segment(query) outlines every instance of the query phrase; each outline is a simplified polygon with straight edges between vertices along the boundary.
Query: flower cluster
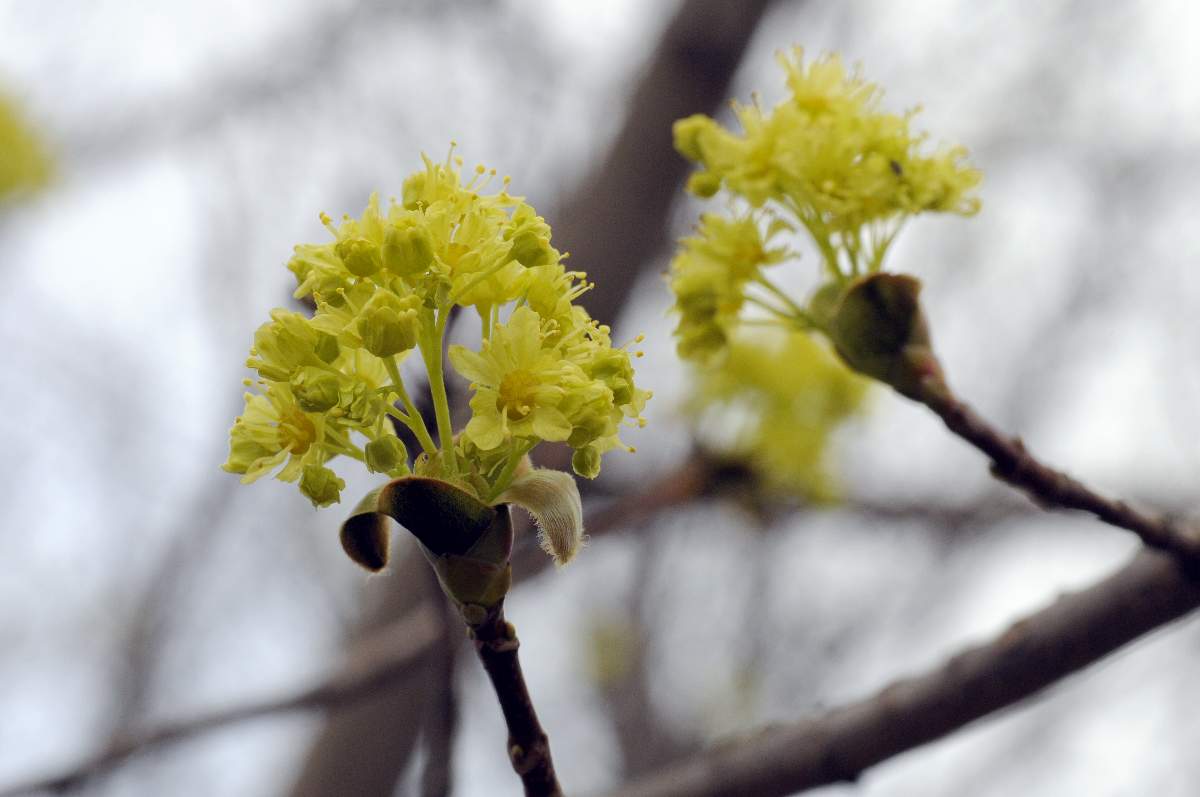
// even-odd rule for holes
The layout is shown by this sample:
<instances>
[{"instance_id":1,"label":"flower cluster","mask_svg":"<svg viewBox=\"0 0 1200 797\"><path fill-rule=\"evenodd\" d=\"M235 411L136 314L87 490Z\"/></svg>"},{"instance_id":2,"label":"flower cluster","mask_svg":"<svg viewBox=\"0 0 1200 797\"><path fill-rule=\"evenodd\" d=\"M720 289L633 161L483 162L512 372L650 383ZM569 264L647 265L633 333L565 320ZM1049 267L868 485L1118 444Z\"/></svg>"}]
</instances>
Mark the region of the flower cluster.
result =
<instances>
[{"instance_id":1,"label":"flower cluster","mask_svg":"<svg viewBox=\"0 0 1200 797\"><path fill-rule=\"evenodd\" d=\"M39 188L49 179L51 171L50 161L37 137L30 129L13 103L0 95L0 151L3 155L0 159L0 200L19 193Z\"/></svg>"},{"instance_id":2,"label":"flower cluster","mask_svg":"<svg viewBox=\"0 0 1200 797\"><path fill-rule=\"evenodd\" d=\"M868 383L843 367L823 343L800 331L771 327L738 331L729 342L729 356L695 371L696 389L689 406L705 447L721 458L727 458L748 466L769 491L816 501L833 499L838 493L826 465L829 438L838 425L853 415L861 406Z\"/></svg>"},{"instance_id":3,"label":"flower cluster","mask_svg":"<svg viewBox=\"0 0 1200 797\"><path fill-rule=\"evenodd\" d=\"M583 273L566 269L545 221L522 198L509 193L507 177L498 193L483 193L495 174L479 166L467 182L452 151L443 164L424 158L424 168L404 180L402 194L384 209L374 195L361 218L321 219L334 238L328 243L299 245L288 266L298 281L295 297L311 299L316 308L313 317L277 309L255 335L248 366L257 372L261 393L246 395L246 410L231 429L230 457L223 467L249 482L271 473L286 481L298 481L301 491L319 507L338 501L344 483L326 464L339 454L363 461L370 471L397 477L413 474L447 480L489 504L510 487L527 454L541 441L563 442L572 447L574 472L590 478L599 473L601 455L614 448L629 448L618 437L622 424L642 424L641 412L650 393L635 386L629 347L613 347L608 328L594 321L575 301L588 287ZM450 345L449 364L472 383L471 419L458 435L452 428L443 367L443 344L454 308L473 308L481 319L479 349ZM436 439L422 419L400 369L401 360L418 350L425 365L436 422ZM422 449L413 459L396 433L393 421L408 428Z\"/></svg>"},{"instance_id":4,"label":"flower cluster","mask_svg":"<svg viewBox=\"0 0 1200 797\"><path fill-rule=\"evenodd\" d=\"M890 245L908 217L930 211L972 215L980 205L973 193L982 176L964 163L965 150L959 147L928 150L926 136L910 130L915 111L900 115L880 111L881 90L847 69L835 54L805 64L801 49L779 56L787 75L788 97L769 112L757 104L733 106L743 132L729 132L708 116L697 115L678 121L674 129L676 149L701 167L689 180L689 191L706 198L724 189L744 207L733 218L705 215L694 237L685 240L671 267L670 280L676 299L678 348L684 358L705 359L724 348L732 330L746 316L745 305L755 305L757 313L791 328L824 330L831 301L854 278L879 272ZM801 304L781 290L762 269L794 256L785 246L786 234L804 230L822 258L822 285L810 302Z\"/></svg>"}]
</instances>

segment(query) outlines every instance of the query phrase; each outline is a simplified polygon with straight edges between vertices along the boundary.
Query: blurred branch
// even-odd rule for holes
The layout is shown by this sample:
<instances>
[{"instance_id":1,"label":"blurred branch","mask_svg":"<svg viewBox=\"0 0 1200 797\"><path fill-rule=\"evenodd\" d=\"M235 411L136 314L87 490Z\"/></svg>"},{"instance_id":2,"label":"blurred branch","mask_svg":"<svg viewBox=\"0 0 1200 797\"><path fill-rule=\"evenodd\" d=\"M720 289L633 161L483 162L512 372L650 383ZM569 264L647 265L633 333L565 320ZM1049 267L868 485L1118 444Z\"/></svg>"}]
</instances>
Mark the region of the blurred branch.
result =
<instances>
[{"instance_id":1,"label":"blurred branch","mask_svg":"<svg viewBox=\"0 0 1200 797\"><path fill-rule=\"evenodd\" d=\"M437 680L429 686L433 696L428 702L426 714L421 724L423 746L425 754L419 793L425 797L444 797L452 792L453 776L453 753L458 721L458 696L455 685L457 654L464 636L460 622L449 601L433 601L440 606L440 634L434 655L441 661L435 667ZM436 582L436 574L430 567L427 574L430 580Z\"/></svg>"},{"instance_id":2,"label":"blurred branch","mask_svg":"<svg viewBox=\"0 0 1200 797\"><path fill-rule=\"evenodd\" d=\"M386 18L405 14L429 22L449 11L437 2L390 2L386 0L354 0L350 2L329 4L292 30L283 30L278 39L238 66L213 70L213 78L198 89L178 96L149 100L123 114L82 129L68 148L73 159L86 165L110 165L116 159L140 155L159 143L206 134L223 122L287 99L298 88L312 83L359 49L354 43L362 34L383 29ZM477 0L473 5L478 9L489 4Z\"/></svg>"},{"instance_id":3,"label":"blurred branch","mask_svg":"<svg viewBox=\"0 0 1200 797\"><path fill-rule=\"evenodd\" d=\"M1200 566L1200 536L1167 517L1141 512L1123 501L1109 499L1098 494L1077 480L1042 463L1027 451L1021 440L1002 434L947 390L925 389L919 399L941 418L952 432L991 458L993 475L1023 491L1042 507L1081 510L1092 514L1105 523L1134 532L1147 546L1174 554L1192 570Z\"/></svg>"},{"instance_id":4,"label":"blurred branch","mask_svg":"<svg viewBox=\"0 0 1200 797\"><path fill-rule=\"evenodd\" d=\"M627 600L627 613L631 619L624 646L625 657L617 674L600 682L613 723L622 761L622 772L625 778L637 777L696 750L699 746L697 740L678 736L656 709L652 700L650 687L652 678L648 634L651 611L658 603L652 589L652 580L655 567L661 560L659 547L663 538L650 535L638 535L631 590Z\"/></svg>"},{"instance_id":5,"label":"blurred branch","mask_svg":"<svg viewBox=\"0 0 1200 797\"><path fill-rule=\"evenodd\" d=\"M550 214L556 242L571 253L571 264L588 272L597 285L580 299L594 317L610 324L624 305L639 271L660 252L666 242L668 211L679 195L678 188L690 166L673 148L672 123L693 113L712 113L728 100L731 81L768 4L768 0L747 0L735 4L718 0L685 0L663 33L627 105L623 127L602 162L593 169L558 213Z\"/></svg>"},{"instance_id":6,"label":"blurred branch","mask_svg":"<svg viewBox=\"0 0 1200 797\"><path fill-rule=\"evenodd\" d=\"M895 682L869 698L796 723L766 728L753 736L724 744L618 791L622 797L712 797L747 794L784 795L830 783L855 781L866 769L903 752L943 737L982 717L1019 702L1153 630L1179 618L1200 606L1200 586L1169 556L1145 550L1121 570L1085 590L1059 598L1054 604L1017 622L992 641L963 652L928 673Z\"/></svg>"},{"instance_id":7,"label":"blurred branch","mask_svg":"<svg viewBox=\"0 0 1200 797\"><path fill-rule=\"evenodd\" d=\"M288 696L254 702L163 725L141 733L133 733L114 739L107 748L82 764L63 773L29 782L0 792L1 797L44 791L64 791L110 769L133 755L189 738L198 734L247 720L292 711L333 707L369 696L406 672L436 640L439 629L436 612L428 606L422 606L352 650L344 666L328 680Z\"/></svg>"}]
</instances>

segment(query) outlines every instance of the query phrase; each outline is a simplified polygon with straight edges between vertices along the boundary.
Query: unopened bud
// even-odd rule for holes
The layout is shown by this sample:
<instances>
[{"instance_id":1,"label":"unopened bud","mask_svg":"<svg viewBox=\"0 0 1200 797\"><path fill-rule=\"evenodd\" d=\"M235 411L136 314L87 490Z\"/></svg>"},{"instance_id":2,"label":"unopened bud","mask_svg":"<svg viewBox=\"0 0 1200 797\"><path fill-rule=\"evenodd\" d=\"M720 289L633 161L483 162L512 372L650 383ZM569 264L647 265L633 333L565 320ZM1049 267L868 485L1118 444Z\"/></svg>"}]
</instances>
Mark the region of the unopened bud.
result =
<instances>
[{"instance_id":1,"label":"unopened bud","mask_svg":"<svg viewBox=\"0 0 1200 797\"><path fill-rule=\"evenodd\" d=\"M337 253L348 271L357 276L364 277L370 276L378 271L382 265L379 246L367 239L360 237L346 239L338 242L335 248Z\"/></svg>"},{"instance_id":2,"label":"unopened bud","mask_svg":"<svg viewBox=\"0 0 1200 797\"><path fill-rule=\"evenodd\" d=\"M298 369L291 379L291 388L299 406L307 412L325 412L338 404L340 399L340 386L337 378L334 374L314 366L309 366Z\"/></svg>"},{"instance_id":3,"label":"unopened bud","mask_svg":"<svg viewBox=\"0 0 1200 797\"><path fill-rule=\"evenodd\" d=\"M434 258L434 253L431 236L423 226L393 224L386 230L383 248L383 264L389 270L402 276L408 277L420 274L427 270Z\"/></svg>"},{"instance_id":4,"label":"unopened bud","mask_svg":"<svg viewBox=\"0 0 1200 797\"><path fill-rule=\"evenodd\" d=\"M300 491L313 502L314 507L324 507L340 501L340 492L345 486L345 482L331 470L321 465L310 464L304 467L299 484Z\"/></svg>"},{"instance_id":5,"label":"unopened bud","mask_svg":"<svg viewBox=\"0 0 1200 797\"><path fill-rule=\"evenodd\" d=\"M903 395L919 401L931 385L943 385L940 366L932 350L927 323L919 302L920 282L911 276L877 273L857 280L851 284L836 306L829 332L839 354L852 369L890 385Z\"/></svg>"},{"instance_id":6,"label":"unopened bud","mask_svg":"<svg viewBox=\"0 0 1200 797\"><path fill-rule=\"evenodd\" d=\"M421 301L415 295L401 299L386 291L378 291L362 309L357 325L357 330L367 351L379 357L389 357L413 348L416 344L419 325L418 309Z\"/></svg>"},{"instance_id":7,"label":"unopened bud","mask_svg":"<svg viewBox=\"0 0 1200 797\"><path fill-rule=\"evenodd\" d=\"M407 451L402 441L394 435L388 434L378 439L368 442L365 447L365 460L368 470L372 472L390 474L407 466L408 462Z\"/></svg>"},{"instance_id":8,"label":"unopened bud","mask_svg":"<svg viewBox=\"0 0 1200 797\"><path fill-rule=\"evenodd\" d=\"M572 468L576 474L592 480L598 476L601 468L601 455L595 447L589 446L574 450L572 457Z\"/></svg>"}]
</instances>

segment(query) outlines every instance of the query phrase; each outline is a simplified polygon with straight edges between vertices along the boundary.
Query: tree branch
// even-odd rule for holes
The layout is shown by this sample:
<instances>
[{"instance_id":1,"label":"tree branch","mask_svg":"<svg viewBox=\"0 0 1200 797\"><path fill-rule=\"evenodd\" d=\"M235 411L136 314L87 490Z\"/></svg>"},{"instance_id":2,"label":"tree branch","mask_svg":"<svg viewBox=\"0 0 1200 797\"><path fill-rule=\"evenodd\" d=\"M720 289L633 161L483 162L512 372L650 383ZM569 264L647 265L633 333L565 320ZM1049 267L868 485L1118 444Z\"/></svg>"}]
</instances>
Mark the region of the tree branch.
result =
<instances>
[{"instance_id":1,"label":"tree branch","mask_svg":"<svg viewBox=\"0 0 1200 797\"><path fill-rule=\"evenodd\" d=\"M519 643L512 625L504 620L502 599L476 622L468 622L475 648L496 693L509 731L508 752L513 769L521 777L526 797L561 797L562 793L554 769L547 735L540 724L526 685L518 656Z\"/></svg>"},{"instance_id":2,"label":"tree branch","mask_svg":"<svg viewBox=\"0 0 1200 797\"><path fill-rule=\"evenodd\" d=\"M939 389L930 382L922 392L920 400L941 418L950 431L975 447L992 460L991 472L998 478L1023 491L1042 507L1081 510L1092 514L1105 523L1134 532L1147 546L1174 554L1192 570L1200 566L1200 537L1177 524L1170 518L1137 510L1124 501L1106 498L1067 474L1045 465L1028 452L1020 439L1002 434L946 389Z\"/></svg>"},{"instance_id":3,"label":"tree branch","mask_svg":"<svg viewBox=\"0 0 1200 797\"><path fill-rule=\"evenodd\" d=\"M231 708L211 711L191 718L168 723L147 731L114 738L107 748L81 764L59 774L41 778L1 791L0 797L7 797L41 791L64 791L108 770L132 756L238 722L290 711L332 707L360 699L387 685L414 665L438 637L437 613L430 607L423 605L355 648L343 668L327 680L288 696L249 703Z\"/></svg>"},{"instance_id":4,"label":"tree branch","mask_svg":"<svg viewBox=\"0 0 1200 797\"><path fill-rule=\"evenodd\" d=\"M712 797L748 794L771 797L856 778L871 766L959 729L977 719L1017 703L1147 633L1177 619L1200 606L1200 586L1169 556L1144 550L1121 570L1083 591L1061 597L1050 606L1015 623L996 639L961 653L928 673L895 682L869 698L796 723L768 728L751 737L730 742L618 790L621 797Z\"/></svg>"}]
</instances>

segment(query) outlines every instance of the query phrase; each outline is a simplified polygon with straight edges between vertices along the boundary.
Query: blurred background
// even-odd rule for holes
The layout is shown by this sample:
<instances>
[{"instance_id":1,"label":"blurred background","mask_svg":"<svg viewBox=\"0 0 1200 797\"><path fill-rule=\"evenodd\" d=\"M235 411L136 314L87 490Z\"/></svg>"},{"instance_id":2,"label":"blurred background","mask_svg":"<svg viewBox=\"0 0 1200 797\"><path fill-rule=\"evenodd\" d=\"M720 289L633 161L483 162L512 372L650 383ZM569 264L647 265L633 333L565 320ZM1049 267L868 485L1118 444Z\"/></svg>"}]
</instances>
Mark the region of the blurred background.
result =
<instances>
[{"instance_id":1,"label":"blurred background","mask_svg":"<svg viewBox=\"0 0 1200 797\"><path fill-rule=\"evenodd\" d=\"M36 132L54 165L48 184L0 198L0 407L5 456L0 467L0 786L68 766L129 730L304 687L327 675L362 636L434 592L398 538L391 572L367 580L338 548L339 508L316 512L289 485L267 480L246 488L221 471L252 334L273 306L289 306L293 278L283 267L295 243L327 240L317 213L360 213L370 192L394 193L425 151L438 160L455 139L466 162L493 165L553 224L556 244L602 286L586 302L623 339L647 333L639 378L656 392L634 456L612 455L584 500L591 510L687 463L693 432L678 410L689 394L689 373L673 356L664 272L673 242L693 225L700 207L680 193L687 166L670 149L670 121L691 112L726 113L728 97L778 102L784 90L772 53L793 44L840 52L886 88L889 109L924 106L917 126L969 147L985 178L979 217L913 221L893 251L891 268L920 275L941 357L960 394L1043 456L1101 489L1183 514L1194 508L1200 462L1200 303L1200 53L1194 42L1200 11L1190 2L764 2L262 0L256 3L3 0L0 4L0 90ZM999 631L1015 618L1118 567L1136 547L1133 537L1078 517L1044 515L989 477L984 462L925 411L879 389L862 416L839 431L831 462L845 497L840 505L754 511L722 491L601 534L570 568L525 576L509 600L531 689L570 793L599 792L722 737L854 699ZM456 629L416 671L379 698L346 711L290 714L244 723L136 758L76 790L93 795L519 795L505 755L503 721L481 670ZM1185 620L1018 708L870 771L859 784L820 791L829 795L1191 795L1200 772L1200 687L1194 677L1200 629ZM343 467L350 497L370 488L368 475Z\"/></svg>"}]
</instances>

